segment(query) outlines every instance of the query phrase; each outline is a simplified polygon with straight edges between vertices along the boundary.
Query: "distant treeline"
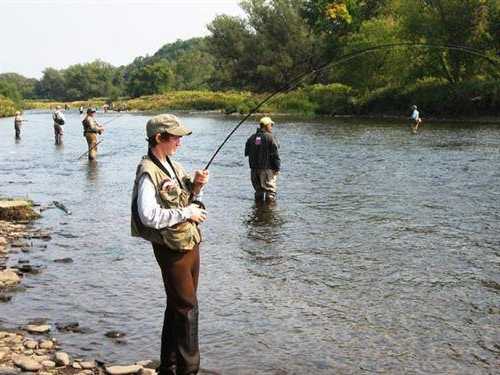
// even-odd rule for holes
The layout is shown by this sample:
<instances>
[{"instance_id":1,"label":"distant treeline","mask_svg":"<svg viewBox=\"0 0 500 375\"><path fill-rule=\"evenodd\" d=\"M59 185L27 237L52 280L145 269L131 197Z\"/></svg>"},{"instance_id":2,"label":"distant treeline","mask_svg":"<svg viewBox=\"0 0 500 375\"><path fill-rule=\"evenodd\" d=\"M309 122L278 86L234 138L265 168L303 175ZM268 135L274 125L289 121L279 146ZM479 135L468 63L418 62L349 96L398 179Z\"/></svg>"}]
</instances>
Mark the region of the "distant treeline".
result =
<instances>
[{"instance_id":1,"label":"distant treeline","mask_svg":"<svg viewBox=\"0 0 500 375\"><path fill-rule=\"evenodd\" d=\"M422 104L431 114L499 114L500 100L498 53L500 49L500 13L498 0L244 0L241 4L245 17L219 15L208 26L209 36L164 45L152 56L138 57L129 65L116 67L99 60L85 64L77 64L61 70L46 68L40 80L26 78L14 73L0 74L0 94L18 104L24 99L49 99L63 101L85 100L95 97L105 97L113 101L185 90L222 92L227 91L251 92L257 95L275 90L304 72L309 72L324 63L371 46L392 43L426 43L436 45L456 45L472 47L498 63L493 64L486 59L459 51L412 46L381 50L364 55L309 76L295 90L275 102L275 107L290 111L325 114L348 113L382 113L406 110L411 103Z\"/></svg>"}]
</instances>

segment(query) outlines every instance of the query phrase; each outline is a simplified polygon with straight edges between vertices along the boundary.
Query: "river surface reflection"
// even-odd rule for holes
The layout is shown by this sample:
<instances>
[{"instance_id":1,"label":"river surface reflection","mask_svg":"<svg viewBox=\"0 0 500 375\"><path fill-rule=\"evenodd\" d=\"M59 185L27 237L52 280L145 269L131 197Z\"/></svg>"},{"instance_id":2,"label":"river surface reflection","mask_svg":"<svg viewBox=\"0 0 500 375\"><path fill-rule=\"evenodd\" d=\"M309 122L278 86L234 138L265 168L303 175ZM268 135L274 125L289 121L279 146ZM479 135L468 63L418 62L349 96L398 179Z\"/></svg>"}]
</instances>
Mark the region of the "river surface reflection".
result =
<instances>
[{"instance_id":1,"label":"river surface reflection","mask_svg":"<svg viewBox=\"0 0 500 375\"><path fill-rule=\"evenodd\" d=\"M281 144L283 170L278 180L280 193L275 206L259 206L254 203L248 167L243 155L244 142L256 127L246 123L231 139L210 169L211 180L204 197L210 218L203 226L204 237L200 283L200 336L203 367L221 369L224 374L339 374L400 373L439 374L492 374L499 365L500 287L500 129L498 125L426 123L415 137L405 124L333 120L313 122L279 118L275 130ZM58 209L45 210L37 225L52 229L52 240L46 243L35 242L31 254L11 254L10 265L25 258L46 268L42 273L24 278L25 291L16 293L10 302L0 304L0 326L15 327L36 318L46 318L53 328L53 334L72 355L123 363L158 357L164 298L160 274L148 243L129 237L130 196L136 165L145 151L144 128L148 115L126 114L108 125L96 163L77 158L87 149L77 112L68 113L63 147L54 147L50 112L27 112L21 142L14 141L13 119L0 119L0 195L29 197L43 205L59 200L73 213L69 215ZM233 118L180 114L195 135L185 138L176 158L189 170L204 166L213 151L237 122ZM54 323L78 321L87 334L57 332ZM125 344L103 336L108 330L126 331ZM71 257L74 263L54 263L55 259ZM115 114L97 114L105 122Z\"/></svg>"}]
</instances>

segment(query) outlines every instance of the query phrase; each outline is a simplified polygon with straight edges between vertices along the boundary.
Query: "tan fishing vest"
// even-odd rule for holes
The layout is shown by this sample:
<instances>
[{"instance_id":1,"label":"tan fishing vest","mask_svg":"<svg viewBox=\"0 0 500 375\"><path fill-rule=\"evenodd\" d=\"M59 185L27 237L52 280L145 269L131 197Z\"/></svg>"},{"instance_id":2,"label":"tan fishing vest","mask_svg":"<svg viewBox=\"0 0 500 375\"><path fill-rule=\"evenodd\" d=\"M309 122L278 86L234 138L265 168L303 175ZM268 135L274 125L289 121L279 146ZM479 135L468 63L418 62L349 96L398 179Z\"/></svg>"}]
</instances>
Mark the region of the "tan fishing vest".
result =
<instances>
[{"instance_id":1,"label":"tan fishing vest","mask_svg":"<svg viewBox=\"0 0 500 375\"><path fill-rule=\"evenodd\" d=\"M133 191L132 202L131 231L132 236L141 237L151 242L162 244L166 245L169 249L176 251L185 251L192 250L201 240L201 233L196 224L190 221L179 223L171 227L167 227L159 230L153 228L147 227L141 223L137 208L138 185L141 178L144 174L148 174L152 181L156 189L156 198L161 207L167 209L173 209L187 207L190 203L190 193L192 186L192 182L190 177L178 163L172 161L173 167L183 186L179 186L175 176L170 177L159 168L145 155L137 168ZM176 185L167 191L160 191L160 187L165 180L173 180Z\"/></svg>"}]
</instances>

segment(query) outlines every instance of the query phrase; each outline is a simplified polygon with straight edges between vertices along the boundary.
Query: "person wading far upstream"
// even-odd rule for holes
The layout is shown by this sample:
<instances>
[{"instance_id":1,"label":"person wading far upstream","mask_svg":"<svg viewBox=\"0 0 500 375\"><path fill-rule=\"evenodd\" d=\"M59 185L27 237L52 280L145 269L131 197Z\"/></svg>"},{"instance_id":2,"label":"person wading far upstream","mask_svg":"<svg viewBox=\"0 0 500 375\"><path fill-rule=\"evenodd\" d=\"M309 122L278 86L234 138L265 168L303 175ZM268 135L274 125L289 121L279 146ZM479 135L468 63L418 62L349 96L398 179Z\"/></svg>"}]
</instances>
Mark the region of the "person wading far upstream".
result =
<instances>
[{"instance_id":1,"label":"person wading far upstream","mask_svg":"<svg viewBox=\"0 0 500 375\"><path fill-rule=\"evenodd\" d=\"M21 138L21 131L23 119L20 111L16 111L14 120L15 134L15 138L16 140L20 140Z\"/></svg>"},{"instance_id":2,"label":"person wading far upstream","mask_svg":"<svg viewBox=\"0 0 500 375\"><path fill-rule=\"evenodd\" d=\"M245 154L249 159L249 164L251 171L251 181L255 191L255 197L256 201L261 201L265 199L268 202L274 202L276 199L277 187L277 177L281 167L281 163L278 149L279 145L277 139L273 136L272 131L274 123L271 118L266 116L261 118L259 122L260 126L254 134L248 138L245 147Z\"/></svg>"},{"instance_id":3,"label":"person wading far upstream","mask_svg":"<svg viewBox=\"0 0 500 375\"><path fill-rule=\"evenodd\" d=\"M176 375L197 374L200 363L200 356L198 342L198 309L197 290L200 260L199 249L201 234L198 225L207 219L207 212L196 202L209 178L208 170L196 170L193 179L187 174L180 164L170 159L180 146L182 137L192 134L190 130L184 126L176 116L169 114L162 114L153 117L147 122L146 129L148 145L148 154L143 157L137 168L132 197L131 231L132 235L141 237L151 242L157 262L161 270L167 300L161 340L161 363L158 369L159 375Z\"/></svg>"},{"instance_id":4,"label":"person wading far upstream","mask_svg":"<svg viewBox=\"0 0 500 375\"><path fill-rule=\"evenodd\" d=\"M88 108L87 113L85 117L82 122L83 127L84 131L83 134L86 139L88 146L88 160L95 160L97 155L97 135L104 133L104 127L98 124L94 117L96 112L95 108Z\"/></svg>"},{"instance_id":5,"label":"person wading far upstream","mask_svg":"<svg viewBox=\"0 0 500 375\"><path fill-rule=\"evenodd\" d=\"M419 112L416 105L413 105L412 108L413 111L412 112L411 117L412 123L411 125L412 131L415 135L417 132L418 127L422 121L422 120L419 115Z\"/></svg>"},{"instance_id":6,"label":"person wading far upstream","mask_svg":"<svg viewBox=\"0 0 500 375\"><path fill-rule=\"evenodd\" d=\"M65 123L65 118L63 112L62 107L58 105L52 115L52 116L54 123L54 128L55 144L57 145L61 145L63 140L64 131L63 126Z\"/></svg>"}]
</instances>

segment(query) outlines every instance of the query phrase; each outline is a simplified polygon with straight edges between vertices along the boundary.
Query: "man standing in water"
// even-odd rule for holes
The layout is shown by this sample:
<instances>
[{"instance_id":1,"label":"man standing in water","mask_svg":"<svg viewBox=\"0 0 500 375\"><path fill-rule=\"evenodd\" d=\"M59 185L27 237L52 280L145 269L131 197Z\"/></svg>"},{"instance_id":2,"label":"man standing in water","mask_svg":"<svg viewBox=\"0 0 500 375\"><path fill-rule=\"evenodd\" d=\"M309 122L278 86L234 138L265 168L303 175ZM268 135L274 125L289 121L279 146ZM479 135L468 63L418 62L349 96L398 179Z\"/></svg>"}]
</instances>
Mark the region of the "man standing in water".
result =
<instances>
[{"instance_id":1,"label":"man standing in water","mask_svg":"<svg viewBox=\"0 0 500 375\"><path fill-rule=\"evenodd\" d=\"M413 105L412 107L413 111L411 115L411 119L413 122L411 126L412 127L412 131L415 135L417 132L418 127L422 121L419 115L419 112L416 105Z\"/></svg>"},{"instance_id":2,"label":"man standing in water","mask_svg":"<svg viewBox=\"0 0 500 375\"><path fill-rule=\"evenodd\" d=\"M65 119L62 108L59 104L53 113L52 117L54 122L54 129L55 143L56 145L60 145L62 144L63 136L64 133L63 126L65 123Z\"/></svg>"},{"instance_id":3,"label":"man standing in water","mask_svg":"<svg viewBox=\"0 0 500 375\"><path fill-rule=\"evenodd\" d=\"M14 120L15 134L15 138L16 140L20 140L21 138L21 130L23 119L20 111L16 111Z\"/></svg>"},{"instance_id":4,"label":"man standing in water","mask_svg":"<svg viewBox=\"0 0 500 375\"><path fill-rule=\"evenodd\" d=\"M169 114L162 114L153 117L147 122L146 130L149 147L147 156L143 157L137 168L132 197L131 231L133 236L139 236L151 242L156 259L160 267L167 299L167 306L165 311L161 342L161 363L158 369L159 375L177 375L198 374L200 359L198 343L198 311L197 290L200 258L199 253L199 246L201 235L198 225L206 220L207 212L196 201L208 179L208 170L196 170L193 179L186 173L180 164L170 159L181 145L181 138L191 134L190 130L184 126L176 116Z\"/></svg>"},{"instance_id":5,"label":"man standing in water","mask_svg":"<svg viewBox=\"0 0 500 375\"><path fill-rule=\"evenodd\" d=\"M251 171L251 181L255 191L255 197L256 201L274 202L276 200L277 186L277 176L279 173L281 165L279 153L279 145L276 138L272 135L272 130L274 123L271 118L266 116L260 119L260 125L255 134L248 138L245 147L245 154L249 159L249 164Z\"/></svg>"},{"instance_id":6,"label":"man standing in water","mask_svg":"<svg viewBox=\"0 0 500 375\"><path fill-rule=\"evenodd\" d=\"M88 160L95 160L97 155L97 135L104 133L104 127L98 124L94 117L96 112L95 108L87 108L87 114L83 120L82 123L84 130L84 136L86 139L88 146Z\"/></svg>"}]
</instances>

